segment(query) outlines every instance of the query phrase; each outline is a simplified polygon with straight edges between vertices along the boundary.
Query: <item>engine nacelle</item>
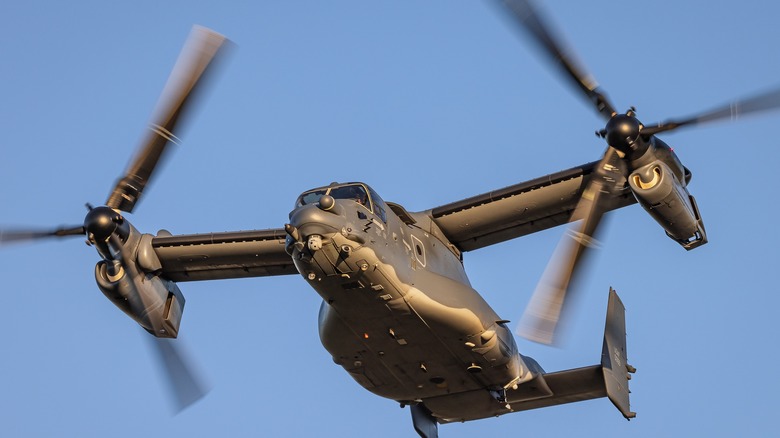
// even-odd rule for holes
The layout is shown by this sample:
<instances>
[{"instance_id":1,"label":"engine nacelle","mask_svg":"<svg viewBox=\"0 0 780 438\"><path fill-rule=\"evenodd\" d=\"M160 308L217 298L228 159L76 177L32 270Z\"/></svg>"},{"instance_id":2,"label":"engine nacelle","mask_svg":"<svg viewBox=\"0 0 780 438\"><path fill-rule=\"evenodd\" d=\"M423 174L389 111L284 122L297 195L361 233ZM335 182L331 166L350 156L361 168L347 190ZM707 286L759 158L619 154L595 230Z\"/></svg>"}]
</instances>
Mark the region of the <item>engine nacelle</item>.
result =
<instances>
[{"instance_id":1,"label":"engine nacelle","mask_svg":"<svg viewBox=\"0 0 780 438\"><path fill-rule=\"evenodd\" d=\"M638 202L664 229L667 235L676 241L688 251L707 242L705 230L694 197L689 194L684 182L681 182L667 164L660 160L656 160L642 167L633 172L629 177L629 184Z\"/></svg>"},{"instance_id":2,"label":"engine nacelle","mask_svg":"<svg viewBox=\"0 0 780 438\"><path fill-rule=\"evenodd\" d=\"M151 246L152 235L141 235L132 227L130 235L123 246L123 264L116 260L102 260L96 264L95 273L97 285L108 299L150 333L157 337L166 338L177 338L185 302L184 297L176 283L160 278L158 274L160 264Z\"/></svg>"}]
</instances>

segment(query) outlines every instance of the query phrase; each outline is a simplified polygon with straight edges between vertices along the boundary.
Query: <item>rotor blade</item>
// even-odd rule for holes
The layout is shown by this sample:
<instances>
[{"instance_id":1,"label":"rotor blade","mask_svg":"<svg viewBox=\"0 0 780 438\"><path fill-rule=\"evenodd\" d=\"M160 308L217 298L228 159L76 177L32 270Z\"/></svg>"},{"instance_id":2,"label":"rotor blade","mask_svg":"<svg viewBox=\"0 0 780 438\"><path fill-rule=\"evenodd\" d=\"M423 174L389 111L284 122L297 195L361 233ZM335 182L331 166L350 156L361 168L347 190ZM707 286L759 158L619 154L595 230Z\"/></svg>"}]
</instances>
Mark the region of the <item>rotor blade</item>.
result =
<instances>
[{"instance_id":1,"label":"rotor blade","mask_svg":"<svg viewBox=\"0 0 780 438\"><path fill-rule=\"evenodd\" d=\"M176 414L202 398L208 392L181 351L175 345L173 339L158 338L150 333L150 340L157 355L159 365L163 372L163 378L169 384L169 388L174 400ZM136 315L142 315L145 307L143 298L139 293L140 288L138 282L141 277L140 272L132 262L127 262L122 251L122 244L117 235L112 233L110 240L115 250L117 259L129 277L134 290L132 296L128 298L128 302Z\"/></svg>"},{"instance_id":2,"label":"rotor blade","mask_svg":"<svg viewBox=\"0 0 780 438\"><path fill-rule=\"evenodd\" d=\"M208 391L190 365L190 361L186 360L181 348L177 348L176 341L178 340L152 337L147 337L153 345L153 348L157 355L161 366L165 373L164 378L169 385L171 393L174 397L176 413L180 412L206 395Z\"/></svg>"},{"instance_id":3,"label":"rotor blade","mask_svg":"<svg viewBox=\"0 0 780 438\"><path fill-rule=\"evenodd\" d=\"M554 344L560 331L558 322L566 312L566 305L571 302L571 294L577 290L575 283L577 273L590 249L596 246L595 234L605 212L609 210L609 205L616 189L624 183L626 173L616 150L610 147L606 152L583 193L571 217L572 225L563 237L555 251L521 319L517 330L518 334L532 341L545 344Z\"/></svg>"},{"instance_id":4,"label":"rotor blade","mask_svg":"<svg viewBox=\"0 0 780 438\"><path fill-rule=\"evenodd\" d=\"M738 100L723 106L704 112L700 114L676 120L672 119L658 124L656 126L644 127L641 132L644 135L652 135L673 130L685 126L692 126L704 123L728 119L735 120L741 116L753 113L775 110L780 108L780 88L776 90L765 92L755 96L741 100Z\"/></svg>"},{"instance_id":5,"label":"rotor blade","mask_svg":"<svg viewBox=\"0 0 780 438\"><path fill-rule=\"evenodd\" d=\"M606 95L602 91L594 78L577 60L574 52L565 45L554 28L532 4L529 0L497 0L508 8L513 22L530 34L533 39L546 54L551 57L573 82L595 106L597 110L604 118L609 119L616 112Z\"/></svg>"},{"instance_id":6,"label":"rotor blade","mask_svg":"<svg viewBox=\"0 0 780 438\"><path fill-rule=\"evenodd\" d=\"M164 89L151 122L150 131L140 146L136 155L129 165L124 176L120 178L105 204L112 208L127 212L131 212L165 152L167 145L172 142L176 143L177 138L174 134L174 130L184 114L208 69L220 48L225 45L226 38L208 29L195 26L192 31L181 53Z\"/></svg>"},{"instance_id":7,"label":"rotor blade","mask_svg":"<svg viewBox=\"0 0 780 438\"><path fill-rule=\"evenodd\" d=\"M62 227L52 230L0 230L0 245L37 240L54 237L64 237L82 235L82 236L86 234L84 227L80 225L79 226L67 227Z\"/></svg>"}]
</instances>

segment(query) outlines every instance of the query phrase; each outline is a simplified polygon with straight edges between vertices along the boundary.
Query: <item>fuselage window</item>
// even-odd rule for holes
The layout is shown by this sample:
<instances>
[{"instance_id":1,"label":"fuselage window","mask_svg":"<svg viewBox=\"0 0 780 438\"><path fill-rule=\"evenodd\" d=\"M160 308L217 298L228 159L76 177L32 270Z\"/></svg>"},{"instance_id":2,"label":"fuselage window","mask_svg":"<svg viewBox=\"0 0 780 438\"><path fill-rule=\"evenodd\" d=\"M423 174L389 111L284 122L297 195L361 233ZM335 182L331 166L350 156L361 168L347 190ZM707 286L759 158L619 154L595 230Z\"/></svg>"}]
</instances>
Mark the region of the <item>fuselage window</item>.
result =
<instances>
[{"instance_id":1,"label":"fuselage window","mask_svg":"<svg viewBox=\"0 0 780 438\"><path fill-rule=\"evenodd\" d=\"M415 253L414 255L418 262L422 267L426 266L425 248L422 241L418 238L412 234L412 241L415 247Z\"/></svg>"}]
</instances>

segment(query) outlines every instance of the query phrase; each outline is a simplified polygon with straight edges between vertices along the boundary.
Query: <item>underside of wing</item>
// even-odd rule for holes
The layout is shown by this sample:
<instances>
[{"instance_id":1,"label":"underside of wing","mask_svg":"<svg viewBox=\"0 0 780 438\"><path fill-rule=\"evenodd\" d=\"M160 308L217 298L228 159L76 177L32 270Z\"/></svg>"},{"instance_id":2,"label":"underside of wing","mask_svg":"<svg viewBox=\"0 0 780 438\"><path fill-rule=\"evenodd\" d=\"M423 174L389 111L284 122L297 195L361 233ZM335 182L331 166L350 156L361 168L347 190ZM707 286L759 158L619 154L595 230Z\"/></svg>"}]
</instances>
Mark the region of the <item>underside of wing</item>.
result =
<instances>
[{"instance_id":1,"label":"underside of wing","mask_svg":"<svg viewBox=\"0 0 780 438\"><path fill-rule=\"evenodd\" d=\"M162 277L178 282L297 274L292 258L285 252L285 241L286 233L282 228L264 230L229 232L154 237L152 246L163 267Z\"/></svg>"},{"instance_id":2,"label":"underside of wing","mask_svg":"<svg viewBox=\"0 0 780 438\"><path fill-rule=\"evenodd\" d=\"M596 167L599 162L592 162L587 164L500 189L434 208L429 212L435 222L448 239L462 251L470 251L567 223ZM615 194L609 209L617 209L637 202L629 190L622 190Z\"/></svg>"}]
</instances>

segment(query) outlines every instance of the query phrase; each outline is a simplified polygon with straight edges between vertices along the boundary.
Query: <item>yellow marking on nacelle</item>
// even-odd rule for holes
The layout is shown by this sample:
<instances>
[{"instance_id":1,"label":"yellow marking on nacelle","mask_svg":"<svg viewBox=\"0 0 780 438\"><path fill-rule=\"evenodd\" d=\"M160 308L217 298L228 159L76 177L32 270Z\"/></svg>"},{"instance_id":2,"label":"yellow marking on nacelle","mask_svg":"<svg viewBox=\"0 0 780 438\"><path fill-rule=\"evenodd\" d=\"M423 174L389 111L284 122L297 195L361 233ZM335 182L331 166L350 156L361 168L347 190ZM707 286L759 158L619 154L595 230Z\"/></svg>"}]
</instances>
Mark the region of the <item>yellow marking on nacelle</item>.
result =
<instances>
[{"instance_id":1,"label":"yellow marking on nacelle","mask_svg":"<svg viewBox=\"0 0 780 438\"><path fill-rule=\"evenodd\" d=\"M635 174L632 176L634 184L638 187L642 189L648 189L652 188L657 185L661 178L661 170L660 166L653 167L653 177L650 182L647 183L643 182L640 176Z\"/></svg>"}]
</instances>

